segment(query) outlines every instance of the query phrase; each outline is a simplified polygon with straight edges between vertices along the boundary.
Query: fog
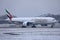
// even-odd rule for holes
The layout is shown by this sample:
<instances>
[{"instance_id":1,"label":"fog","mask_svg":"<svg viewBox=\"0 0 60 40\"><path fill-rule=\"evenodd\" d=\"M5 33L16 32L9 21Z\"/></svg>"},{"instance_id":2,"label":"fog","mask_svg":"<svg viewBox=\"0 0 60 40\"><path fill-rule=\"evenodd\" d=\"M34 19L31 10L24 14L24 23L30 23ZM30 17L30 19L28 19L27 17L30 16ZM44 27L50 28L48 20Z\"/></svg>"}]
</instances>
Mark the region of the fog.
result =
<instances>
[{"instance_id":1,"label":"fog","mask_svg":"<svg viewBox=\"0 0 60 40\"><path fill-rule=\"evenodd\" d=\"M23 16L21 17L30 16L38 16L42 14L48 14L46 13L56 14L60 14L60 0L0 0L0 15L6 14L5 10L3 9L7 9L12 15L17 15L15 16L20 17Z\"/></svg>"}]
</instances>

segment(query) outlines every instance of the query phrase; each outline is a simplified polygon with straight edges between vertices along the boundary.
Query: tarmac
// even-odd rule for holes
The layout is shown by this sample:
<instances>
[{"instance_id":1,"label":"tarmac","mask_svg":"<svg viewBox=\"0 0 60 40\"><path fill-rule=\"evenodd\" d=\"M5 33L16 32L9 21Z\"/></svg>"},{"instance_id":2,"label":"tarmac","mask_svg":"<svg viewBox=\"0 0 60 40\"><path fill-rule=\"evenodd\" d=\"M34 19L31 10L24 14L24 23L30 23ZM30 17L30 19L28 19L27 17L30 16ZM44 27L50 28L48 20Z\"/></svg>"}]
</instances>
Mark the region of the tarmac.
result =
<instances>
[{"instance_id":1,"label":"tarmac","mask_svg":"<svg viewBox=\"0 0 60 40\"><path fill-rule=\"evenodd\" d=\"M6 24L0 24L0 40L60 40L60 25L59 27L60 24L56 24L53 28L48 27L50 26L46 27L45 26L43 27L39 26L38 28L38 26L35 28L28 27L26 28L22 28L18 25L13 24L7 25L9 24L4 25Z\"/></svg>"},{"instance_id":2,"label":"tarmac","mask_svg":"<svg viewBox=\"0 0 60 40\"><path fill-rule=\"evenodd\" d=\"M0 28L0 40L60 40L60 28Z\"/></svg>"}]
</instances>

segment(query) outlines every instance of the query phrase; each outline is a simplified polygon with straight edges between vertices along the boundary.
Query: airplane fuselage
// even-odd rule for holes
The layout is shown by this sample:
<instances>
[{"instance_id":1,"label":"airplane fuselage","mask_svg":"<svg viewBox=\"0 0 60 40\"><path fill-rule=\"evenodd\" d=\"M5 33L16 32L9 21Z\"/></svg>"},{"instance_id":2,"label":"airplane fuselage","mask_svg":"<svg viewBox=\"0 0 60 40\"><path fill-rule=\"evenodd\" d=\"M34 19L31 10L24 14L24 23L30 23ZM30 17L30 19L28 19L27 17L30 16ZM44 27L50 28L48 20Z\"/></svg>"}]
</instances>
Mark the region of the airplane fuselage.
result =
<instances>
[{"instance_id":1,"label":"airplane fuselage","mask_svg":"<svg viewBox=\"0 0 60 40\"><path fill-rule=\"evenodd\" d=\"M55 18L49 17L22 17L18 18L12 18L12 21L16 21L25 22L25 21L29 22L40 23L51 23L56 22ZM8 20L10 19L5 19Z\"/></svg>"}]
</instances>

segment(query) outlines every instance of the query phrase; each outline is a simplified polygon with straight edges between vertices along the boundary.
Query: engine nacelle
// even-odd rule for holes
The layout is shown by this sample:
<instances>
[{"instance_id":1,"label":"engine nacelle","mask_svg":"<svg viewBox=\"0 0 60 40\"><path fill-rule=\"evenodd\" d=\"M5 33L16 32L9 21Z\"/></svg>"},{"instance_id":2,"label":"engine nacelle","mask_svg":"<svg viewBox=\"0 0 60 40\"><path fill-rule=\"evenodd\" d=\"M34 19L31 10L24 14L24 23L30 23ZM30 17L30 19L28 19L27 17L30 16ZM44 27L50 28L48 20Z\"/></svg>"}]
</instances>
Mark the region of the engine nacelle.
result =
<instances>
[{"instance_id":1,"label":"engine nacelle","mask_svg":"<svg viewBox=\"0 0 60 40\"><path fill-rule=\"evenodd\" d=\"M23 26L29 26L34 24L30 22L29 22L25 22L24 21Z\"/></svg>"}]
</instances>

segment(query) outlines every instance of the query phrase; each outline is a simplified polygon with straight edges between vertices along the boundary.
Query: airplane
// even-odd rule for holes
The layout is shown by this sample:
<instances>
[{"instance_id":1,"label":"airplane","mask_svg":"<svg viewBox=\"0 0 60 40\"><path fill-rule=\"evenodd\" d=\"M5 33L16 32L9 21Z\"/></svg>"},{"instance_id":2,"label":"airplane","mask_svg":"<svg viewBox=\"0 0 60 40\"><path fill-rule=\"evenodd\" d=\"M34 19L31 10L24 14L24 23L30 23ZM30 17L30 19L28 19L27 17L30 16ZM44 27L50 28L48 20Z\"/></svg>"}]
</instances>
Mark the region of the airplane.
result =
<instances>
[{"instance_id":1,"label":"airplane","mask_svg":"<svg viewBox=\"0 0 60 40\"><path fill-rule=\"evenodd\" d=\"M8 13L7 14L8 19L4 19L6 20L16 24L18 23L18 24L22 23L22 28L26 28L26 26L32 26L33 29L35 27L36 29L36 25L40 24L42 26L48 26L46 25L51 24L51 27L52 29L55 24L55 23L59 22L54 18L50 17L19 17L13 18L10 12L6 9L4 10Z\"/></svg>"}]
</instances>

